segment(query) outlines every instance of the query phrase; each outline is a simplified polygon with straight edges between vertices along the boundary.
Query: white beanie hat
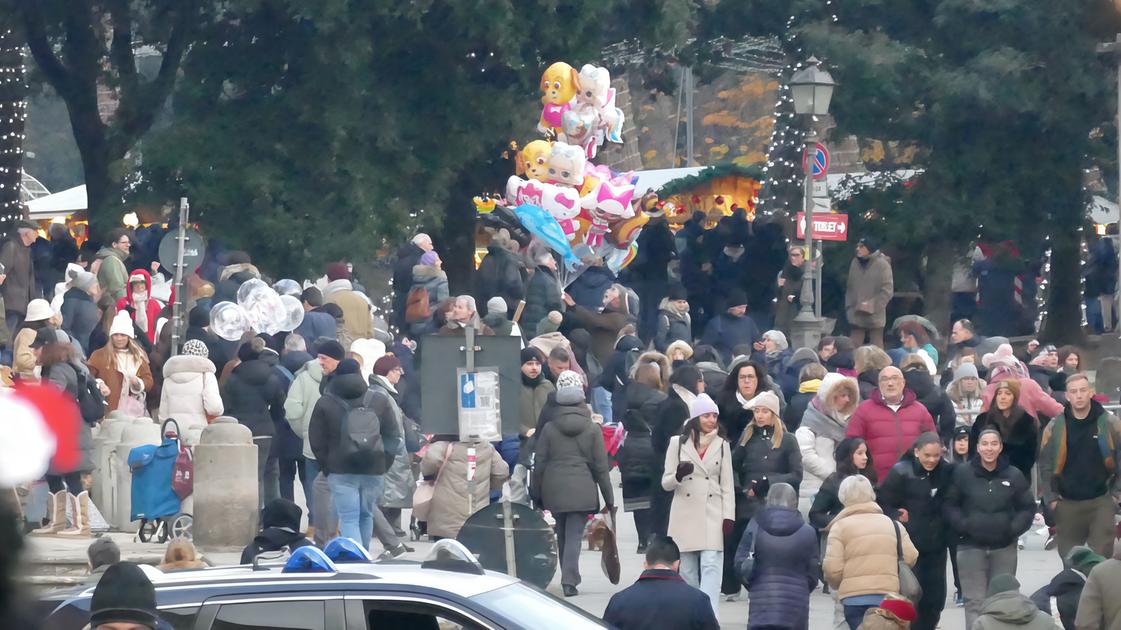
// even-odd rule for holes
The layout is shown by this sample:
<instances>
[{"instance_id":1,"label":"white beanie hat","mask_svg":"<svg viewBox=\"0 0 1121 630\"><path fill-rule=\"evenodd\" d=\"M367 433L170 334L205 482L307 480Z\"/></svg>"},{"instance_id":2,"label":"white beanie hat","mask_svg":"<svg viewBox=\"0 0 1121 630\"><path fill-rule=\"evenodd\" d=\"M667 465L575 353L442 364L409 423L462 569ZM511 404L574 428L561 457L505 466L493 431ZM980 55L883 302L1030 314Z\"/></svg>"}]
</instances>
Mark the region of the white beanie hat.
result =
<instances>
[{"instance_id":1,"label":"white beanie hat","mask_svg":"<svg viewBox=\"0 0 1121 630\"><path fill-rule=\"evenodd\" d=\"M44 321L49 319L54 315L54 311L46 300L39 298L30 301L27 306L25 320L29 322L40 321Z\"/></svg>"},{"instance_id":2,"label":"white beanie hat","mask_svg":"<svg viewBox=\"0 0 1121 630\"><path fill-rule=\"evenodd\" d=\"M114 318L110 330L110 335L119 334L124 334L131 338L135 339L135 328L132 319L126 311L119 311Z\"/></svg>"}]
</instances>

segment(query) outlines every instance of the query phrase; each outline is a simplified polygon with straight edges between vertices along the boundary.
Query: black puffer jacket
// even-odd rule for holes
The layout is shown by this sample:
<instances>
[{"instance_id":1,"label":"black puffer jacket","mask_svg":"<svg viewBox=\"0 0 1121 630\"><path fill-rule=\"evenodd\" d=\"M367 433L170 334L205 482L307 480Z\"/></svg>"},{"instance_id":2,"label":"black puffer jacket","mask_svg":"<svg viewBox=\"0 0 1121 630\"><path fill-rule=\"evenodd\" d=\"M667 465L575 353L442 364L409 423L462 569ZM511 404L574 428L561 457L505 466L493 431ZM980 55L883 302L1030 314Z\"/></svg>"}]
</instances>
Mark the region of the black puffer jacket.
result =
<instances>
[{"instance_id":1,"label":"black puffer jacket","mask_svg":"<svg viewBox=\"0 0 1121 630\"><path fill-rule=\"evenodd\" d=\"M253 436L272 436L276 433L274 423L284 422L284 404L285 400L284 387L280 377L272 367L260 359L241 362L231 372L220 392L226 415L236 418L242 424L251 429Z\"/></svg>"},{"instance_id":2,"label":"black puffer jacket","mask_svg":"<svg viewBox=\"0 0 1121 630\"><path fill-rule=\"evenodd\" d=\"M944 549L948 543L948 531L943 514L943 502L952 477L953 465L941 459L933 471L926 471L910 451L889 470L877 492L877 500L886 515L896 519L899 508L907 510L909 519L905 525L913 543L920 553L933 553Z\"/></svg>"},{"instance_id":3,"label":"black puffer jacket","mask_svg":"<svg viewBox=\"0 0 1121 630\"><path fill-rule=\"evenodd\" d=\"M1018 537L1030 527L1036 508L1028 483L1018 469L1010 465L1004 457L1000 458L994 471L984 470L979 457L955 468L944 503L945 517L957 535L959 544L991 549L1002 548L1015 543Z\"/></svg>"},{"instance_id":4,"label":"black puffer jacket","mask_svg":"<svg viewBox=\"0 0 1121 630\"><path fill-rule=\"evenodd\" d=\"M554 310L564 312L564 305L561 299L561 290L555 273L546 267L538 266L527 284L525 302L519 326L523 329L523 335L527 340L535 336L538 323L547 316L549 312Z\"/></svg>"},{"instance_id":5,"label":"black puffer jacket","mask_svg":"<svg viewBox=\"0 0 1121 630\"><path fill-rule=\"evenodd\" d=\"M931 415L943 444L949 444L952 440L952 436L957 420L956 412L952 401L943 389L938 386L928 372L923 369L909 369L903 373L907 387L915 393L917 401L925 407Z\"/></svg>"},{"instance_id":6,"label":"black puffer jacket","mask_svg":"<svg viewBox=\"0 0 1121 630\"><path fill-rule=\"evenodd\" d=\"M665 454L658 455L654 450L652 428L656 423L659 405L668 398L666 394L642 383L632 382L626 388L626 410L622 420L626 433L626 438L618 456L619 467L622 479L622 493L625 501L635 503L634 509L640 509L650 498L652 484L661 477Z\"/></svg>"},{"instance_id":7,"label":"black puffer jacket","mask_svg":"<svg viewBox=\"0 0 1121 630\"><path fill-rule=\"evenodd\" d=\"M834 472L823 481L814 499L809 512L809 523L818 530L822 530L845 508L839 499L839 487L843 479L841 473Z\"/></svg>"},{"instance_id":8,"label":"black puffer jacket","mask_svg":"<svg viewBox=\"0 0 1121 630\"><path fill-rule=\"evenodd\" d=\"M372 396L366 382L360 374L344 374L331 377L324 393L315 404L308 426L308 441L317 461L326 475L335 473L348 474L383 475L388 470L403 444L403 436L387 396ZM376 413L380 421L381 449L370 457L347 457L341 450L345 419L349 411L361 407L367 407Z\"/></svg>"},{"instance_id":9,"label":"black puffer jacket","mask_svg":"<svg viewBox=\"0 0 1121 630\"><path fill-rule=\"evenodd\" d=\"M977 416L971 428L969 453L976 458L976 448L981 432L986 429L996 429L1001 433L1003 445L1002 455L1007 458L1010 464L1020 470L1026 479L1030 479L1032 469L1036 463L1039 447L1039 431L1036 419L1018 406L1012 407L1007 429L1003 428L995 404L989 410Z\"/></svg>"},{"instance_id":10,"label":"black puffer jacket","mask_svg":"<svg viewBox=\"0 0 1121 630\"><path fill-rule=\"evenodd\" d=\"M777 448L771 443L775 429L755 427L746 445L735 444L732 456L733 471L736 479L737 500L736 505L737 520L749 520L762 505L769 487L779 483L787 483L797 491L801 482L803 473L800 451L794 436L785 432ZM756 495L748 498L745 493L754 486Z\"/></svg>"},{"instance_id":11,"label":"black puffer jacket","mask_svg":"<svg viewBox=\"0 0 1121 630\"><path fill-rule=\"evenodd\" d=\"M488 254L482 260L475 276L477 304L482 307L493 297L502 297L511 311L516 308L517 302L524 298L525 290L519 264L514 254L504 247L492 244L488 246Z\"/></svg>"},{"instance_id":12,"label":"black puffer jacket","mask_svg":"<svg viewBox=\"0 0 1121 630\"><path fill-rule=\"evenodd\" d=\"M535 501L555 514L572 512L589 513L598 511L600 492L608 504L614 504L607 457L601 430L591 419L587 406L582 401L574 405L559 404L555 418L542 428L536 444L532 489Z\"/></svg>"}]
</instances>

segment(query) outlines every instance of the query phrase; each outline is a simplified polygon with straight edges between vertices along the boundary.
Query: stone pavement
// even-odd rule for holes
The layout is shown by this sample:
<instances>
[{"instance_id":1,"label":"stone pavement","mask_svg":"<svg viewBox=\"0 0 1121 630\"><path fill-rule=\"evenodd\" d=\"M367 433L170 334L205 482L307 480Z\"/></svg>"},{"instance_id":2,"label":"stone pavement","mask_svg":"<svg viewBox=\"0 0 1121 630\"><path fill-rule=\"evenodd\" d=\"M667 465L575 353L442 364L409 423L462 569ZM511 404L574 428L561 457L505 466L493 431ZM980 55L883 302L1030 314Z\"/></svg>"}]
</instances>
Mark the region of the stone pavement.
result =
<instances>
[{"instance_id":1,"label":"stone pavement","mask_svg":"<svg viewBox=\"0 0 1121 630\"><path fill-rule=\"evenodd\" d=\"M636 553L637 539L631 514L619 514L619 536L622 565L621 580L618 586L610 584L600 568L599 553L584 551L581 556L581 572L584 581L579 587L580 594L568 601L598 616L602 615L612 594L634 582L642 570L642 557ZM1048 582L1062 567L1055 551L1042 551L1043 537L1030 533L1027 537L1027 548L1021 552L1018 575L1026 595ZM28 539L27 560L42 564L27 566L27 574L34 574L37 566L54 562L84 562L87 541L43 537ZM111 533L112 537L121 545L123 558L153 561L163 554L163 544L133 542L132 533ZM741 592L740 600L720 603L719 619L723 628L741 628L746 626L748 606L746 592ZM818 589L811 598L810 628L816 630L832 628L833 600ZM963 609L953 607L951 600L943 615L940 629L945 630L964 630ZM207 559L216 564L230 564L238 562L240 549L202 549ZM431 545L424 542L410 543L417 550L406 559L422 559ZM558 572L548 590L562 598ZM953 593L952 579L947 568L950 598Z\"/></svg>"}]
</instances>

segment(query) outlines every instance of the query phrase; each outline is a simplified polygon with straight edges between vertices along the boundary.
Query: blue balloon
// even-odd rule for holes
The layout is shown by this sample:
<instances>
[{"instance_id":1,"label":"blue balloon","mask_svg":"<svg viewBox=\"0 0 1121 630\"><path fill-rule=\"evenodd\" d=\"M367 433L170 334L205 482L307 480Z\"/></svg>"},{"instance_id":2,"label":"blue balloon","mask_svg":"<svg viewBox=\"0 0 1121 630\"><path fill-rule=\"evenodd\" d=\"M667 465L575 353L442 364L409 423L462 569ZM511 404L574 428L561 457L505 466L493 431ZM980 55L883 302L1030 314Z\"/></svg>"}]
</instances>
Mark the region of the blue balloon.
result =
<instances>
[{"instance_id":1,"label":"blue balloon","mask_svg":"<svg viewBox=\"0 0 1121 630\"><path fill-rule=\"evenodd\" d=\"M523 204L516 207L514 211L520 222L529 232L542 241L554 251L562 255L566 267L570 270L576 269L580 262L573 252L570 244L562 228L555 217L538 205Z\"/></svg>"}]
</instances>

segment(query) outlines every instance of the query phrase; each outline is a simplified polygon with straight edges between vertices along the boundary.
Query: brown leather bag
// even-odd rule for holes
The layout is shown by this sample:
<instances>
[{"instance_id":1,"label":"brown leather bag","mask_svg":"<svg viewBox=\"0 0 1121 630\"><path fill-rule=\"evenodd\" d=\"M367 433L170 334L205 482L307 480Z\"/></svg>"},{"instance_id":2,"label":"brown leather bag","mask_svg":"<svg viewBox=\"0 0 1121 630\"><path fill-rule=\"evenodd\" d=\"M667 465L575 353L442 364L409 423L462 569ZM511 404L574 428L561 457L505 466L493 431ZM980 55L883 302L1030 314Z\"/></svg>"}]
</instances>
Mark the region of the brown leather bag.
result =
<instances>
[{"instance_id":1,"label":"brown leather bag","mask_svg":"<svg viewBox=\"0 0 1121 630\"><path fill-rule=\"evenodd\" d=\"M411 289L407 295L405 317L406 323L414 323L426 320L431 316L431 311L427 289L420 286Z\"/></svg>"}]
</instances>

